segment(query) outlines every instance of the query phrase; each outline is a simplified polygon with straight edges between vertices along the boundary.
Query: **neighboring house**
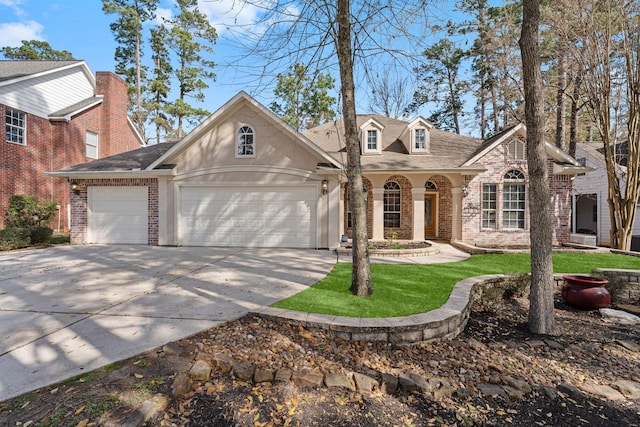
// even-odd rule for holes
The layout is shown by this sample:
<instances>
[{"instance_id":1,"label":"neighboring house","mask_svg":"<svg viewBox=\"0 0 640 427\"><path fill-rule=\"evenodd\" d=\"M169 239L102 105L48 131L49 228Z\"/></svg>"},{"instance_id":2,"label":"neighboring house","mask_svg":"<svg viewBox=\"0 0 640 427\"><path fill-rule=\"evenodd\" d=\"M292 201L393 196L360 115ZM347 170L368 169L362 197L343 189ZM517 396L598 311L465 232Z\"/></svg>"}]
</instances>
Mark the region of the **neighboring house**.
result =
<instances>
[{"instance_id":1,"label":"neighboring house","mask_svg":"<svg viewBox=\"0 0 640 427\"><path fill-rule=\"evenodd\" d=\"M139 148L144 142L127 117L127 85L121 78L110 72L97 72L95 79L84 61L20 61L0 61L0 115L4 120L5 137L0 156L0 228L3 224L9 197L15 194L31 194L56 201L59 206L59 215L51 225L55 229L68 229L70 214L69 184L65 179L45 176L45 172Z\"/></svg>"},{"instance_id":2,"label":"neighboring house","mask_svg":"<svg viewBox=\"0 0 640 427\"><path fill-rule=\"evenodd\" d=\"M67 178L78 187L72 198L72 241L76 243L130 243L195 246L245 246L327 248L338 247L343 234L350 232L345 170L346 159L341 121L331 122L300 134L244 92L240 92L179 142L161 144L53 172L48 175ZM359 122L363 144L362 167L368 195L369 236L377 241L394 235L400 239L418 240L431 239L458 240L484 246L529 244L528 172L525 157L524 126L516 126L484 142L434 129L426 120L419 118L410 123L378 116L360 116ZM554 242L558 244L569 239L571 182L574 174L587 171L575 160L547 143L554 214Z\"/></svg>"},{"instance_id":3,"label":"neighboring house","mask_svg":"<svg viewBox=\"0 0 640 427\"><path fill-rule=\"evenodd\" d=\"M581 143L576 145L576 158L583 164L594 169L594 172L584 175L578 175L574 181L573 192L573 232L577 234L595 236L596 244L602 246L611 246L610 234L611 226L610 211L608 201L608 187L607 170L603 152L604 148L602 142L597 143ZM620 176L626 172L626 144L619 144L618 168ZM633 236L640 235L640 222L637 218L632 231ZM640 250L632 239L633 250ZM635 217L640 218L638 211Z\"/></svg>"}]
</instances>

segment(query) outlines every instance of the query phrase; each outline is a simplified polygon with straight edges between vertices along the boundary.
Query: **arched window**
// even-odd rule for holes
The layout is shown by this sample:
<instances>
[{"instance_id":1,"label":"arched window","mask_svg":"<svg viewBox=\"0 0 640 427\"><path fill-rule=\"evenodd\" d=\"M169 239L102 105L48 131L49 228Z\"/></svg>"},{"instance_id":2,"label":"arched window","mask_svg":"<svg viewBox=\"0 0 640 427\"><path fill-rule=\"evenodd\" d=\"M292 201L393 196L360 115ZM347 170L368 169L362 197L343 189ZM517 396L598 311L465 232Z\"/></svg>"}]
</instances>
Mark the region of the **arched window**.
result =
<instances>
[{"instance_id":1,"label":"arched window","mask_svg":"<svg viewBox=\"0 0 640 427\"><path fill-rule=\"evenodd\" d=\"M508 229L525 229L525 223L526 194L525 187L525 175L521 170L510 170L504 175L503 192L503 208L502 212L503 220L503 228Z\"/></svg>"},{"instance_id":2,"label":"arched window","mask_svg":"<svg viewBox=\"0 0 640 427\"><path fill-rule=\"evenodd\" d=\"M434 182L429 180L430 181L426 181L425 186L425 190L437 191L437 186Z\"/></svg>"},{"instance_id":3,"label":"arched window","mask_svg":"<svg viewBox=\"0 0 640 427\"><path fill-rule=\"evenodd\" d=\"M238 130L237 135L237 157L255 157L255 146L254 133L253 129L249 126L244 125Z\"/></svg>"},{"instance_id":4,"label":"arched window","mask_svg":"<svg viewBox=\"0 0 640 427\"><path fill-rule=\"evenodd\" d=\"M525 160L526 156L526 151L524 142L519 139L513 139L508 145L508 159L517 161L521 160Z\"/></svg>"},{"instance_id":5,"label":"arched window","mask_svg":"<svg viewBox=\"0 0 640 427\"><path fill-rule=\"evenodd\" d=\"M384 185L383 205L384 207L384 228L400 228L401 197L401 190L400 186L397 182L391 181Z\"/></svg>"}]
</instances>

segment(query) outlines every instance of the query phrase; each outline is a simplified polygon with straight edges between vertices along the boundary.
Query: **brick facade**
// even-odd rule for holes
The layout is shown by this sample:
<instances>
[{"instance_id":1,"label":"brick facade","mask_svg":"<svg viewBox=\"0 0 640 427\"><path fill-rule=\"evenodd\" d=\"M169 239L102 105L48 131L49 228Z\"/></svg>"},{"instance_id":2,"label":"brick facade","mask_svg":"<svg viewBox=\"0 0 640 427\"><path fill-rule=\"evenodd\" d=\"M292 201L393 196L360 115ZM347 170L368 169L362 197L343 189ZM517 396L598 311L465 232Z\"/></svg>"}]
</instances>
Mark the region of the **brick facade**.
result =
<instances>
[{"instance_id":1,"label":"brick facade","mask_svg":"<svg viewBox=\"0 0 640 427\"><path fill-rule=\"evenodd\" d=\"M51 228L69 229L67 207L70 202L70 187L65 179L44 176L44 172L53 171L92 160L86 157L86 131L96 132L99 137L99 158L139 148L141 144L127 122L127 89L125 81L111 72L97 72L96 77L96 95L104 95L103 103L74 115L69 121L54 121L26 113L26 144L22 145L1 141L3 145L0 151L0 227L4 227L4 220L9 198L15 194L32 194L42 198L56 201L60 207L59 216L52 221ZM7 105L0 104L0 117L3 121L3 130Z\"/></svg>"},{"instance_id":2,"label":"brick facade","mask_svg":"<svg viewBox=\"0 0 640 427\"><path fill-rule=\"evenodd\" d=\"M527 160L509 160L507 154L507 146L511 139L485 155L479 162L488 170L474 177L467 177L463 192L462 215L462 242L484 247L492 247L519 246L528 247L530 243L530 216L528 174ZM571 176L553 174L553 162L548 160L548 169L550 188L552 196L553 220L553 244L558 245L569 240L571 213ZM525 227L521 229L504 229L502 220L503 194L504 177L507 172L514 169L523 172L525 176L526 205L525 218ZM483 184L495 184L497 192L497 224L496 229L482 229L482 192Z\"/></svg>"},{"instance_id":3,"label":"brick facade","mask_svg":"<svg viewBox=\"0 0 640 427\"><path fill-rule=\"evenodd\" d=\"M480 162L487 170L477 175L464 177L462 185L461 240L466 243L484 247L528 247L530 243L530 224L528 192L528 169L526 160L508 160L507 146L513 138L508 140L485 155ZM553 175L553 162L549 159L548 164L549 181L552 197L553 223L554 227L552 237L554 246L569 241L571 218L571 201L572 175ZM504 175L514 169L522 172L525 177L525 225L523 229L504 229L502 216ZM437 186L437 239L453 240L454 218L453 184L451 179L443 175L432 175L427 179ZM398 239L409 240L413 238L413 226L414 206L410 176L391 174L384 182L395 181L401 186L401 227L396 229L384 229L384 239L390 238L394 232ZM497 221L496 229L482 229L482 192L483 184L495 184L497 192ZM365 176L364 180L368 190L367 211L368 231L369 239L373 234L374 215L371 183ZM348 208L347 185L343 187L345 204L344 217L345 233L351 238L351 230L347 225L347 212ZM523 141L522 137L513 136Z\"/></svg>"},{"instance_id":4,"label":"brick facade","mask_svg":"<svg viewBox=\"0 0 640 427\"><path fill-rule=\"evenodd\" d=\"M82 244L87 243L88 219L88 188L92 186L108 186L112 187L125 186L148 186L148 245L158 245L159 219L158 181L157 178L132 178L126 179L122 179L100 179L80 180L76 181L78 185L78 191L71 194L71 243L78 244Z\"/></svg>"}]
</instances>

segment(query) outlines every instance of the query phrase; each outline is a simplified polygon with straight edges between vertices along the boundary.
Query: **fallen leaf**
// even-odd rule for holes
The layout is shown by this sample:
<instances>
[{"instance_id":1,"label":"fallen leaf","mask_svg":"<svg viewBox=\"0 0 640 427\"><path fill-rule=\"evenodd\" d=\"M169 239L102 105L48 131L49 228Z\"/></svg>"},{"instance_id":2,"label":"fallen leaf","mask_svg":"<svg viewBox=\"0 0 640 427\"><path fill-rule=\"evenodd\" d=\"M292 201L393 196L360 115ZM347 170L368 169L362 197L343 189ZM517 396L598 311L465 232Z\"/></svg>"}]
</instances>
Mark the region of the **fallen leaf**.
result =
<instances>
[{"instance_id":1,"label":"fallen leaf","mask_svg":"<svg viewBox=\"0 0 640 427\"><path fill-rule=\"evenodd\" d=\"M86 427L89 423L89 419L83 419L83 420L79 422L76 426L77 427Z\"/></svg>"},{"instance_id":2,"label":"fallen leaf","mask_svg":"<svg viewBox=\"0 0 640 427\"><path fill-rule=\"evenodd\" d=\"M77 415L78 415L84 411L86 407L87 406L81 406L80 408L76 410L74 414Z\"/></svg>"},{"instance_id":3,"label":"fallen leaf","mask_svg":"<svg viewBox=\"0 0 640 427\"><path fill-rule=\"evenodd\" d=\"M144 378L144 375L138 373L134 373L135 378L140 379Z\"/></svg>"}]
</instances>

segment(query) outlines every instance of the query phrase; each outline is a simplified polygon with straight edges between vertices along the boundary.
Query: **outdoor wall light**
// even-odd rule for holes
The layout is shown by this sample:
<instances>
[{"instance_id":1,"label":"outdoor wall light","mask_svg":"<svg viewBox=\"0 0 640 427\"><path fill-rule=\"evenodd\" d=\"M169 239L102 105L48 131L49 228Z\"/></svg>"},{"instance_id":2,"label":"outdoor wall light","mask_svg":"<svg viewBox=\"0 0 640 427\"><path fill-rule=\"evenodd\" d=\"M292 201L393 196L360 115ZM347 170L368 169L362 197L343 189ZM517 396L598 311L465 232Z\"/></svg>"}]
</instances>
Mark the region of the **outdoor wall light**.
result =
<instances>
[{"instance_id":1,"label":"outdoor wall light","mask_svg":"<svg viewBox=\"0 0 640 427\"><path fill-rule=\"evenodd\" d=\"M323 179L321 183L321 187L322 195L326 195L328 192L328 181L327 179Z\"/></svg>"},{"instance_id":2,"label":"outdoor wall light","mask_svg":"<svg viewBox=\"0 0 640 427\"><path fill-rule=\"evenodd\" d=\"M71 185L71 189L75 195L79 194L79 184L75 183L77 182L72 182Z\"/></svg>"}]
</instances>

